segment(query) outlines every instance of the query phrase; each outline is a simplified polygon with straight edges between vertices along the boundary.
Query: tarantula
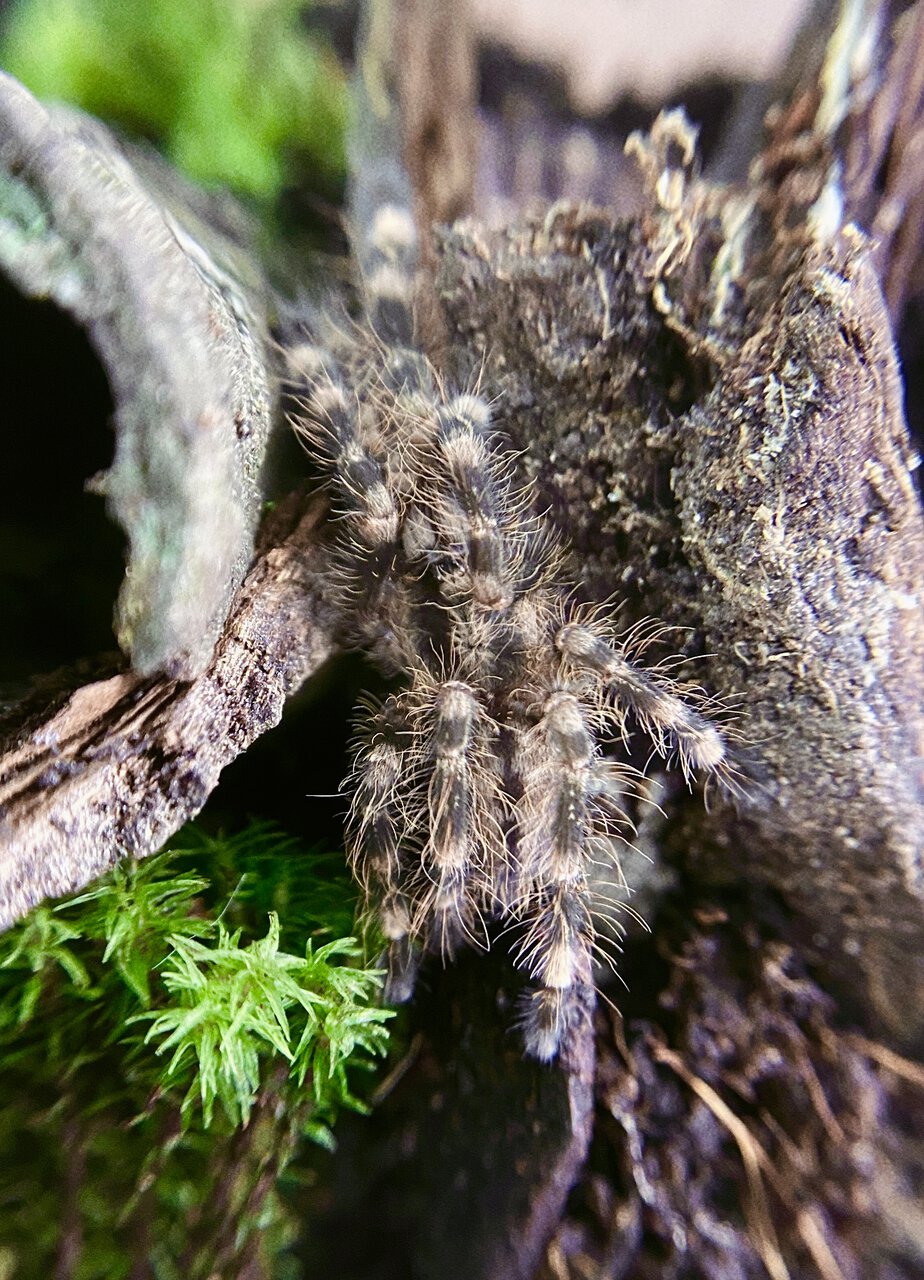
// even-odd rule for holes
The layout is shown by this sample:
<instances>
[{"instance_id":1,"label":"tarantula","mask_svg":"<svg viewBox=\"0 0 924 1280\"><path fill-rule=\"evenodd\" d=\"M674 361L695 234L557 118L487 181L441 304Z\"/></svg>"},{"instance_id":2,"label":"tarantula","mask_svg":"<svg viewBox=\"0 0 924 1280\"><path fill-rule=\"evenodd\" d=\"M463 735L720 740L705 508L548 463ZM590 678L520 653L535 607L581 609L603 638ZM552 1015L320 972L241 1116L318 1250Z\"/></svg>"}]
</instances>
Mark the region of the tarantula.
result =
<instances>
[{"instance_id":1,"label":"tarantula","mask_svg":"<svg viewBox=\"0 0 924 1280\"><path fill-rule=\"evenodd\" d=\"M634 659L640 632L619 639L605 604L592 601L566 537L549 516L549 502L525 465L542 445L492 421L504 403L483 362L458 386L450 386L421 351L413 317L418 234L398 180L367 207L355 230L361 316L353 321L320 320L290 336L286 349L297 430L329 487L337 528L327 596L340 602L343 634L406 684L366 711L351 781L348 854L388 942L389 998L408 998L421 952L436 951L447 957L464 941L486 946L491 920L512 927L515 959L536 984L521 1014L527 1050L544 1061L557 1055L593 992L593 953L602 949L595 919L621 907L594 887L595 869L608 864L619 878L620 853L630 839L629 798L638 792L640 771L606 756L604 746L640 726L658 755L676 758L684 774L728 772L728 744L694 690L681 690L662 669L645 670ZM567 218L551 212L545 234L568 235Z\"/></svg>"}]
</instances>

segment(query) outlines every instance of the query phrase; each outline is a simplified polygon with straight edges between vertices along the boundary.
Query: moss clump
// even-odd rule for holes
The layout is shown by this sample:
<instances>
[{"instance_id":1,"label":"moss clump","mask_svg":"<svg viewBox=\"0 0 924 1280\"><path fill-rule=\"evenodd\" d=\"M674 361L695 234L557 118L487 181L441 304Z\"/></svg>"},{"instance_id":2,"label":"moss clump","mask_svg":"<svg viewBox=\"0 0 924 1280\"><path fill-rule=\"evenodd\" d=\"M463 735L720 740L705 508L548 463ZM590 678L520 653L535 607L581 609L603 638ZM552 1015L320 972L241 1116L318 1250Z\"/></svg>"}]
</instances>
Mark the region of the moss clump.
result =
<instances>
[{"instance_id":1,"label":"moss clump","mask_svg":"<svg viewBox=\"0 0 924 1280\"><path fill-rule=\"evenodd\" d=\"M258 825L231 840L214 839L190 828L172 850L118 869L77 899L41 906L0 942L0 1277L52 1275L64 1249L74 1255L65 1275L127 1277L144 1265L156 1277L225 1275L249 1260L260 1274L285 1274L281 1259L298 1226L285 1198L286 1181L299 1178L297 1156L305 1139L332 1144L331 1125L341 1106L363 1109L347 1077L385 1051L389 1013L374 1006L380 974L360 965L360 944L341 933L353 917L354 898L340 860L318 856L270 828Z\"/></svg>"}]
</instances>

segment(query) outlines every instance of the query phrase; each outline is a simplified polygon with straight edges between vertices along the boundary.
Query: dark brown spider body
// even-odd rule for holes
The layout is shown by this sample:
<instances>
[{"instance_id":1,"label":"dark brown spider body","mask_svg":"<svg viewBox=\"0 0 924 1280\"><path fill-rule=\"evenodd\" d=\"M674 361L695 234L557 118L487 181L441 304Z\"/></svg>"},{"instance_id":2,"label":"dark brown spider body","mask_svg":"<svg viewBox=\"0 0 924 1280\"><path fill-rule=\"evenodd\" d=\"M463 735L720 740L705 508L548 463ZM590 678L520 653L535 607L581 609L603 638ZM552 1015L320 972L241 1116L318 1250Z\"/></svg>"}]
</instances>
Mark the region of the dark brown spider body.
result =
<instances>
[{"instance_id":1,"label":"dark brown spider body","mask_svg":"<svg viewBox=\"0 0 924 1280\"><path fill-rule=\"evenodd\" d=\"M449 336L440 374L412 342L413 223L399 202L373 207L357 245L364 321L309 333L289 350L299 430L328 481L338 528L328 593L340 603L344 635L408 681L370 719L357 754L349 845L353 867L366 885L391 948L391 994L408 995L419 950L450 954L461 941L487 946L492 919L514 928L516 960L538 984L523 1016L527 1046L540 1058L554 1057L588 1000L601 915L616 925L629 891L621 869L638 775L606 745L640 730L658 754L677 757L685 773L730 771L725 737L663 672L645 671L618 637L611 599L643 588L650 567L676 558L664 453L677 409L657 388L682 398L689 372L678 358L678 343L639 286L641 244L634 229L578 209L553 209L542 222L490 238L465 225L452 232L439 289ZM628 480L663 497L647 492L644 504L621 491ZM594 888L600 877L616 897Z\"/></svg>"}]
</instances>

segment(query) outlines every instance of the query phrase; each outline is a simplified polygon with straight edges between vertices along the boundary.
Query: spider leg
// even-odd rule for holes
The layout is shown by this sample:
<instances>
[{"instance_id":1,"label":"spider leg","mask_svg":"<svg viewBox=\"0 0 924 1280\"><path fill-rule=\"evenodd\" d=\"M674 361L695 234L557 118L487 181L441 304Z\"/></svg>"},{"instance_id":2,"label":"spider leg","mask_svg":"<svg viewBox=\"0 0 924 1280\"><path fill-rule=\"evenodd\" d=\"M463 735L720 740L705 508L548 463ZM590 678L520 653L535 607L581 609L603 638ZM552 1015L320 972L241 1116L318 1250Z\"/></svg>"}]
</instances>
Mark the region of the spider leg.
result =
<instances>
[{"instance_id":1,"label":"spider leg","mask_svg":"<svg viewBox=\"0 0 924 1280\"><path fill-rule=\"evenodd\" d=\"M574 669L591 674L598 683L601 693L612 698L616 704L632 711L662 755L677 751L684 773L688 776L698 769L716 773L727 763L727 748L721 730L675 691L652 675L628 661L607 638L598 634L591 626L573 622L562 626L555 638L556 645Z\"/></svg>"},{"instance_id":2,"label":"spider leg","mask_svg":"<svg viewBox=\"0 0 924 1280\"><path fill-rule=\"evenodd\" d=\"M403 858L408 822L404 784L408 770L405 721L398 696L392 695L377 709L368 706L369 722L357 746L352 782L352 800L347 826L347 848L351 868L361 884L387 947L388 971L386 986L388 1000L397 1004L411 998L420 956L413 939L412 906Z\"/></svg>"},{"instance_id":3,"label":"spider leg","mask_svg":"<svg viewBox=\"0 0 924 1280\"><path fill-rule=\"evenodd\" d=\"M603 758L598 743L603 712L573 687L560 685L545 698L538 723L525 734L519 769L523 787L517 815L518 848L523 868L523 913L528 924L516 950L517 961L546 992L545 996L528 1000L522 1020L527 1049L543 1060L555 1055L578 1011L586 1005L586 986L591 982L594 954L601 950L595 918L601 913L591 875L600 857L614 865L622 879L618 850L625 843L620 830L630 823L621 801L631 791L632 775Z\"/></svg>"}]
</instances>

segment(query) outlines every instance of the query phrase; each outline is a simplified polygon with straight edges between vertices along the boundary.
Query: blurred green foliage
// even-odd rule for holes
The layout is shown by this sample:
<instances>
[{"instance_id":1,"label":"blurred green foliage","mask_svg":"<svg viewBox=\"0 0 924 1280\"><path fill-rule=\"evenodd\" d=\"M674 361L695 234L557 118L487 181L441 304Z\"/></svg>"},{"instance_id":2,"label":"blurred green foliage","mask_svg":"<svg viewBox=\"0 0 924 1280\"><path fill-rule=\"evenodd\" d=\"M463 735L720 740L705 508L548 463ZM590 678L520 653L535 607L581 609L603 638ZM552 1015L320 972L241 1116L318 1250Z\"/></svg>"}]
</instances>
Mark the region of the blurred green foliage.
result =
<instances>
[{"instance_id":1,"label":"blurred green foliage","mask_svg":"<svg viewBox=\"0 0 924 1280\"><path fill-rule=\"evenodd\" d=\"M340 859L318 855L264 824L229 839L211 837L189 827L165 853L117 869L80 897L41 906L0 942L0 1277L128 1277L141 1271L165 1279L237 1273L246 1256L259 1274L285 1276L284 1249L297 1235L298 1222L286 1202L285 1187L301 1178L297 1156L306 1139L331 1145L331 1124L341 1106L363 1109L347 1078L357 1067L369 1067L386 1046L388 1012L375 1006L380 974L362 966L360 945L341 933L353 917L356 893ZM54 1269L67 1248L74 1254L64 1272Z\"/></svg>"},{"instance_id":2,"label":"blurred green foliage","mask_svg":"<svg viewBox=\"0 0 924 1280\"><path fill-rule=\"evenodd\" d=\"M9 11L0 44L0 63L40 98L65 100L158 144L172 161L193 178L271 201L296 171L307 167L316 175L312 186L324 188L343 177L347 97L345 78L332 55L311 38L301 23L305 0L16 0Z\"/></svg>"}]
</instances>

